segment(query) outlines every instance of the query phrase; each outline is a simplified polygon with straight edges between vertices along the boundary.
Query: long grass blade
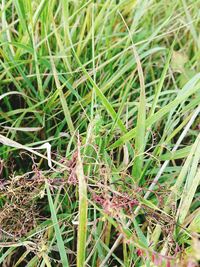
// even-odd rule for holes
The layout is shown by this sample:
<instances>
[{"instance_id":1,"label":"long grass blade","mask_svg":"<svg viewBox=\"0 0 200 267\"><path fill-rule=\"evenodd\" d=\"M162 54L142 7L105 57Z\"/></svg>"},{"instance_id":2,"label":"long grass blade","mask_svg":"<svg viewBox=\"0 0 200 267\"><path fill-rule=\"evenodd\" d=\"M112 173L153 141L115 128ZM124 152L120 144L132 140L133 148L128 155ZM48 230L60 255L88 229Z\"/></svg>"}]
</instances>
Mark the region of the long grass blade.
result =
<instances>
[{"instance_id":1,"label":"long grass blade","mask_svg":"<svg viewBox=\"0 0 200 267\"><path fill-rule=\"evenodd\" d=\"M68 267L69 265L69 264L66 252L65 245L63 240L61 231L59 225L59 224L56 213L56 209L55 209L53 201L49 187L49 185L47 181L46 182L46 187L48 200L51 213L51 215L54 227L57 243L58 248L62 264L64 266Z\"/></svg>"},{"instance_id":2,"label":"long grass blade","mask_svg":"<svg viewBox=\"0 0 200 267\"><path fill-rule=\"evenodd\" d=\"M86 246L87 228L87 211L88 207L87 198L87 186L83 170L83 165L81 157L80 147L80 143L79 142L78 149L78 157L76 167L76 174L78 179L79 185L79 208L78 227L78 231L77 252L77 267L81 267L84 266L86 250Z\"/></svg>"}]
</instances>

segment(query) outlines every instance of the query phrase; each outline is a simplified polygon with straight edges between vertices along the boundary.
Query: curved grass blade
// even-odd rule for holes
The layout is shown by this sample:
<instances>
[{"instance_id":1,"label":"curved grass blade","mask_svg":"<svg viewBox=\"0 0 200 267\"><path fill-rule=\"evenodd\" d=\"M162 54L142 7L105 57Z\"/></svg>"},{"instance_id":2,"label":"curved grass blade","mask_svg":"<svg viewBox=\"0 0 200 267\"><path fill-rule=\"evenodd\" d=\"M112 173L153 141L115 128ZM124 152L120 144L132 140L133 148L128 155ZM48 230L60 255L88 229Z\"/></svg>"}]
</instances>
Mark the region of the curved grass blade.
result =
<instances>
[{"instance_id":1,"label":"curved grass blade","mask_svg":"<svg viewBox=\"0 0 200 267\"><path fill-rule=\"evenodd\" d=\"M182 90L182 94L178 94L176 98L171 102L165 106L149 118L146 121L146 127L150 127L153 124L159 120L164 116L172 109L176 108L177 106L188 98L200 89L200 84L198 83L200 79L200 73L198 73L184 86ZM130 140L136 136L136 128L134 128L128 132L121 137L113 144L109 147L109 149L113 149L118 147Z\"/></svg>"}]
</instances>

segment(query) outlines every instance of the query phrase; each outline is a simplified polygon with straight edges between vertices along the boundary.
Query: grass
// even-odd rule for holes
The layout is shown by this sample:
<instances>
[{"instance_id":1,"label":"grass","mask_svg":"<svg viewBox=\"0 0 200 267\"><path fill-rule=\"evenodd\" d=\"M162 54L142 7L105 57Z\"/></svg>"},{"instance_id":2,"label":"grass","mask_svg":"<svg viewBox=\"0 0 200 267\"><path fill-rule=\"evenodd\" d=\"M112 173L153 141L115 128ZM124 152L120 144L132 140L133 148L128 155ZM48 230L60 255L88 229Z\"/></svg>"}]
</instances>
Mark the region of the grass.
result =
<instances>
[{"instance_id":1,"label":"grass","mask_svg":"<svg viewBox=\"0 0 200 267\"><path fill-rule=\"evenodd\" d=\"M199 119L200 103L199 27L200 23L200 0L160 1L101 0L95 1L0 0L0 190L0 265L5 266L81 266L101 267L108 266L138 267L143 266L199 266L200 203L199 198L200 175L199 171L200 151Z\"/></svg>"}]
</instances>

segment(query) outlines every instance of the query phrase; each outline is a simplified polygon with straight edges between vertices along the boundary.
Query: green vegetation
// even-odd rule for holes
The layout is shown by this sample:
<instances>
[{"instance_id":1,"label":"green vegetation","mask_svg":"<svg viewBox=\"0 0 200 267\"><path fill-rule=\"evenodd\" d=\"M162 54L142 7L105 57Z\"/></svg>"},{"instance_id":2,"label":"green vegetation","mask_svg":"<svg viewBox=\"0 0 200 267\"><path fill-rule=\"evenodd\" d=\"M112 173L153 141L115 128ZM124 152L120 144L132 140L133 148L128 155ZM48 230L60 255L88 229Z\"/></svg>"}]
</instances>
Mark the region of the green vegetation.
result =
<instances>
[{"instance_id":1,"label":"green vegetation","mask_svg":"<svg viewBox=\"0 0 200 267\"><path fill-rule=\"evenodd\" d=\"M0 266L48 266L89 266L93 267L116 266L132 267L149 266L199 266L200 230L200 171L199 167L200 155L200 33L200 0L157 1L153 0L78 0L0 0L0 176Z\"/></svg>"}]
</instances>

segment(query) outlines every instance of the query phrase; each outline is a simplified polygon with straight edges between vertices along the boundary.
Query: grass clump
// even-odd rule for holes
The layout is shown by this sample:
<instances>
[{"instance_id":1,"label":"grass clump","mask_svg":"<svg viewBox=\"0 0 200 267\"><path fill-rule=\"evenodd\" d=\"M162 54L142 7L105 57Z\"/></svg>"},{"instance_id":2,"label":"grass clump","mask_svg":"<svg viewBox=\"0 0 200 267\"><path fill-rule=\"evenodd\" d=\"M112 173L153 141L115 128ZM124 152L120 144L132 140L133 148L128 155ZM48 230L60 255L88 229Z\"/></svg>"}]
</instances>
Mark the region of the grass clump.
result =
<instances>
[{"instance_id":1,"label":"grass clump","mask_svg":"<svg viewBox=\"0 0 200 267\"><path fill-rule=\"evenodd\" d=\"M92 1L0 0L0 84L0 265L5 266L167 266L199 266L199 184L200 180L199 171L200 149L199 122L200 102L199 29L200 19L198 11L200 1L187 0L175 1Z\"/></svg>"}]
</instances>

